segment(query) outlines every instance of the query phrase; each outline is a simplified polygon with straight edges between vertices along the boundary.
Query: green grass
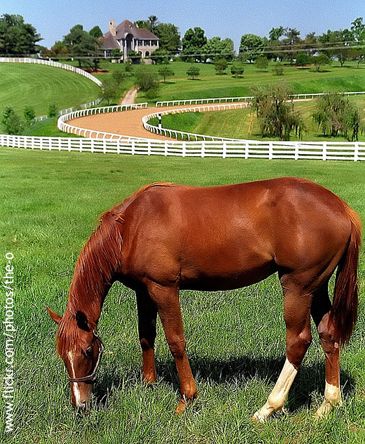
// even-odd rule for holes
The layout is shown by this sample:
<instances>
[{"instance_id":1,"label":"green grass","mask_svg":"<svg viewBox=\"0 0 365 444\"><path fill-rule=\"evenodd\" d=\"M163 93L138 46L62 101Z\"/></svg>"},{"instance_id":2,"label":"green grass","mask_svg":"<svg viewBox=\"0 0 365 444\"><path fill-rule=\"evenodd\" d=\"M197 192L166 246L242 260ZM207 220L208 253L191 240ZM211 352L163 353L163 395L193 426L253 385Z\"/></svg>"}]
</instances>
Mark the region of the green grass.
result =
<instances>
[{"instance_id":1,"label":"green grass","mask_svg":"<svg viewBox=\"0 0 365 444\"><path fill-rule=\"evenodd\" d=\"M29 136L38 136L59 137L77 137L76 135L70 134L60 131L57 127L57 118L50 118L43 121L35 122L32 126L26 127L22 134Z\"/></svg>"},{"instance_id":2,"label":"green grass","mask_svg":"<svg viewBox=\"0 0 365 444\"><path fill-rule=\"evenodd\" d=\"M235 110L207 112L203 113L197 112L165 115L162 119L162 123L163 127L182 131L221 137L262 140L258 120L255 113L248 109L242 109L240 110ZM328 136L324 136L316 124L313 120L312 115L316 108L316 103L314 99L313 101L295 103L295 109L299 111L303 117L306 127L306 129L302 136L302 140L307 141L326 141L330 140L337 141L347 141L344 137L329 138ZM351 102L355 103L359 110L362 117L362 125L365 129L365 100L362 96L350 98ZM365 141L365 133L360 131L359 138L360 141ZM157 126L157 118L151 122ZM292 140L297 139L293 133ZM276 140L276 139L270 136L270 140Z\"/></svg>"},{"instance_id":3,"label":"green grass","mask_svg":"<svg viewBox=\"0 0 365 444\"><path fill-rule=\"evenodd\" d=\"M229 74L230 66L226 75L216 75L213 64L199 64L200 72L200 78L196 80L187 80L186 71L191 64L180 62L172 62L169 67L176 73L174 77L170 78L166 84L161 83L158 100L168 100L223 97L242 96L252 95L252 87L256 85L268 85L283 82L290 86L294 93L342 91L360 91L365 90L365 67L357 68L354 63L342 68L335 64L322 72L315 72L310 69L299 68L292 66L284 66L284 76L274 76L271 65L267 71L258 71L254 65L245 64L245 72L243 78L234 78ZM138 101L146 101L144 95L140 92ZM146 67L157 72L159 65Z\"/></svg>"},{"instance_id":4,"label":"green grass","mask_svg":"<svg viewBox=\"0 0 365 444\"><path fill-rule=\"evenodd\" d=\"M79 105L96 99L100 94L100 89L96 84L80 75L57 68L47 66L13 63L0 63L0 114L6 106L11 106L18 112L22 114L26 106L32 106L37 115L46 115L50 104L54 103L59 110Z\"/></svg>"},{"instance_id":5,"label":"green grass","mask_svg":"<svg viewBox=\"0 0 365 444\"><path fill-rule=\"evenodd\" d=\"M349 162L275 161L258 160L139 157L43 152L0 149L1 174L0 239L2 259L7 251L13 251L15 268L16 374L16 401L15 434L2 442L25 443L78 443L82 444L117 443L130 444L213 443L365 443L365 373L364 364L365 294L362 286L360 314L357 328L349 346L342 353L342 385L345 397L344 405L322 422L313 421L313 413L322 400L324 387L324 359L316 334L290 395L288 403L289 415L275 418L264 424L253 424L249 418L265 401L280 371L285 351L285 330L282 318L282 295L275 276L248 288L226 292L182 292L181 298L189 353L193 370L198 382L199 397L183 416L176 417L174 411L178 398L176 372L159 324L157 341L158 383L152 388L145 387L140 380L141 354L137 337L136 306L133 292L120 285L114 285L106 300L99 327L106 349L98 374L96 391L105 401L84 416L76 416L70 405L64 365L56 356L54 340L55 326L44 310L47 305L63 314L75 261L83 244L97 223L99 214L146 183L160 180L199 185L233 183L263 178L291 175L310 178L328 187L342 197L359 212L365 222L365 164ZM362 253L360 273L364 282L364 257ZM3 401L1 397L0 408L3 413Z\"/></svg>"}]
</instances>

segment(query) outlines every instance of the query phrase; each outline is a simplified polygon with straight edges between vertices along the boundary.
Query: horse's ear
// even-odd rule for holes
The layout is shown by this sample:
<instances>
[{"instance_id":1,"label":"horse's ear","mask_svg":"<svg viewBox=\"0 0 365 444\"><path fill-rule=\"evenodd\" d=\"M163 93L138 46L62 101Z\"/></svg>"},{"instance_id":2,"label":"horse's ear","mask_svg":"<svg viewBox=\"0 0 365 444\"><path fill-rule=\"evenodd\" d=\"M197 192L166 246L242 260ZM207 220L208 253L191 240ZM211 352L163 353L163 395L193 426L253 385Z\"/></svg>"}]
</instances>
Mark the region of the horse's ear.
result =
<instances>
[{"instance_id":1,"label":"horse's ear","mask_svg":"<svg viewBox=\"0 0 365 444\"><path fill-rule=\"evenodd\" d=\"M86 331L90 331L91 330L86 316L84 312L80 311L77 311L76 314L76 321L79 328Z\"/></svg>"},{"instance_id":2,"label":"horse's ear","mask_svg":"<svg viewBox=\"0 0 365 444\"><path fill-rule=\"evenodd\" d=\"M57 325L61 321L62 317L62 316L59 315L48 307L47 306L47 310L49 315Z\"/></svg>"}]
</instances>

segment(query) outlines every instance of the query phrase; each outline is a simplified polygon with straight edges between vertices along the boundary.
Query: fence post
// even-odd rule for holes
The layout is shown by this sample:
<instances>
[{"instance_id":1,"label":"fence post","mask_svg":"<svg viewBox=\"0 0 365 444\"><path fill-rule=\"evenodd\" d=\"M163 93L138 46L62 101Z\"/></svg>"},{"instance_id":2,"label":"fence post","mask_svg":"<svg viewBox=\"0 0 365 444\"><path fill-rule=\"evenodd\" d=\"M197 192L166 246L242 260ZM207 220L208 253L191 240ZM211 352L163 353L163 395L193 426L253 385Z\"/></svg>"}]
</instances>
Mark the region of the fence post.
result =
<instances>
[{"instance_id":1,"label":"fence post","mask_svg":"<svg viewBox=\"0 0 365 444\"><path fill-rule=\"evenodd\" d=\"M247 142L245 142L245 159L248 159L249 157L249 143Z\"/></svg>"},{"instance_id":2,"label":"fence post","mask_svg":"<svg viewBox=\"0 0 365 444\"><path fill-rule=\"evenodd\" d=\"M131 154L134 155L135 155L135 141L136 140L132 139L132 149Z\"/></svg>"},{"instance_id":3,"label":"fence post","mask_svg":"<svg viewBox=\"0 0 365 444\"><path fill-rule=\"evenodd\" d=\"M223 148L222 157L225 158L226 158L227 152L227 145L225 141L223 143Z\"/></svg>"},{"instance_id":4,"label":"fence post","mask_svg":"<svg viewBox=\"0 0 365 444\"><path fill-rule=\"evenodd\" d=\"M295 149L294 155L294 159L297 160L299 159L299 143L295 143L294 151Z\"/></svg>"},{"instance_id":5,"label":"fence post","mask_svg":"<svg viewBox=\"0 0 365 444\"><path fill-rule=\"evenodd\" d=\"M168 143L169 142L165 141L164 146L164 155L167 156L168 154Z\"/></svg>"},{"instance_id":6,"label":"fence post","mask_svg":"<svg viewBox=\"0 0 365 444\"><path fill-rule=\"evenodd\" d=\"M106 154L106 139L103 139L103 153Z\"/></svg>"},{"instance_id":7,"label":"fence post","mask_svg":"<svg viewBox=\"0 0 365 444\"><path fill-rule=\"evenodd\" d=\"M205 156L205 141L203 141L201 147L201 157L204 158Z\"/></svg>"},{"instance_id":8,"label":"fence post","mask_svg":"<svg viewBox=\"0 0 365 444\"><path fill-rule=\"evenodd\" d=\"M273 146L272 142L269 142L269 160L272 160L273 158Z\"/></svg>"},{"instance_id":9,"label":"fence post","mask_svg":"<svg viewBox=\"0 0 365 444\"><path fill-rule=\"evenodd\" d=\"M325 141L322 146L322 160L324 160L324 162L327 158L327 144Z\"/></svg>"},{"instance_id":10,"label":"fence post","mask_svg":"<svg viewBox=\"0 0 365 444\"><path fill-rule=\"evenodd\" d=\"M182 147L182 157L186 157L186 143L184 140Z\"/></svg>"},{"instance_id":11,"label":"fence post","mask_svg":"<svg viewBox=\"0 0 365 444\"><path fill-rule=\"evenodd\" d=\"M359 160L359 143L357 142L355 142L354 147L354 160L355 162Z\"/></svg>"}]
</instances>

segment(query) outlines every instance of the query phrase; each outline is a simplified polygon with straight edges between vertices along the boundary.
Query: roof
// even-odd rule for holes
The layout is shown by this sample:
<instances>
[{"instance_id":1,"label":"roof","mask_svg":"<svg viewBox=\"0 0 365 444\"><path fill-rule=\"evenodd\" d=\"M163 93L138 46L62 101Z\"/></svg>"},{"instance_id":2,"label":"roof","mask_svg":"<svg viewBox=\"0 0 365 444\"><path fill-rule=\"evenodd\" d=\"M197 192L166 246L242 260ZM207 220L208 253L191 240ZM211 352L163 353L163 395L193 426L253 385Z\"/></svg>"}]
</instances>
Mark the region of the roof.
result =
<instances>
[{"instance_id":1,"label":"roof","mask_svg":"<svg viewBox=\"0 0 365 444\"><path fill-rule=\"evenodd\" d=\"M130 33L134 38L138 39L155 40L160 40L157 36L150 31L144 28L139 28L133 23L128 20L125 20L116 27L116 36L114 37L109 30L104 36L103 35L101 49L118 49L120 48L116 40L121 40L125 38Z\"/></svg>"},{"instance_id":2,"label":"roof","mask_svg":"<svg viewBox=\"0 0 365 444\"><path fill-rule=\"evenodd\" d=\"M124 38L128 34L132 34L135 38L139 39L160 40L157 36L147 29L143 28L139 28L133 23L128 20L126 20L119 24L116 28L116 38L119 40Z\"/></svg>"},{"instance_id":3,"label":"roof","mask_svg":"<svg viewBox=\"0 0 365 444\"><path fill-rule=\"evenodd\" d=\"M108 32L102 37L101 48L104 49L118 49L120 48L114 36L109 32Z\"/></svg>"}]
</instances>

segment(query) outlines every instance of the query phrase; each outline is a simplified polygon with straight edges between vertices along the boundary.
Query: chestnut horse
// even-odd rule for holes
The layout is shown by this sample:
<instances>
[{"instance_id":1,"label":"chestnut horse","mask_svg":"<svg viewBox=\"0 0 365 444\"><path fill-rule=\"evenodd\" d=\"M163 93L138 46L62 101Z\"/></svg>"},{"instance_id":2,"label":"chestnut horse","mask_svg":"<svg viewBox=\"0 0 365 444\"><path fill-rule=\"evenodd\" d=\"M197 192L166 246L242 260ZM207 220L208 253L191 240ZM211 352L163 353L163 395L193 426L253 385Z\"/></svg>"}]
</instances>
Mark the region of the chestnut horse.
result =
<instances>
[{"instance_id":1,"label":"chestnut horse","mask_svg":"<svg viewBox=\"0 0 365 444\"><path fill-rule=\"evenodd\" d=\"M324 401L316 413L319 418L341 403L339 359L339 348L350 339L356 320L358 302L357 281L358 256L361 239L361 224L358 216L345 202L328 190L308 180L293 178L279 178L248 183L204 188L161 183L146 186L103 215L99 226L85 245L77 261L65 313L62 317L49 309L50 315L58 325L57 349L66 366L70 381L72 404L84 408L90 399L92 387L103 348L96 329L106 294L114 281L119 281L136 292L140 343L143 355L143 378L149 384L156 380L154 349L157 312L161 320L168 345L175 361L180 383L181 398L176 411L183 412L187 402L197 396L197 389L187 356L179 298L179 289L190 289L208 291L240 288L260 281L277 272L284 292L284 316L286 327L286 361L276 384L263 407L254 414L254 419L262 421L283 407L299 367L311 341L310 316L314 319L325 355L325 386ZM337 266L333 304L328 297L328 282Z\"/></svg>"}]
</instances>

